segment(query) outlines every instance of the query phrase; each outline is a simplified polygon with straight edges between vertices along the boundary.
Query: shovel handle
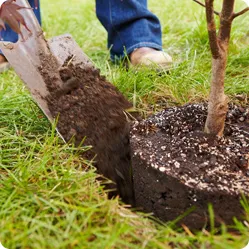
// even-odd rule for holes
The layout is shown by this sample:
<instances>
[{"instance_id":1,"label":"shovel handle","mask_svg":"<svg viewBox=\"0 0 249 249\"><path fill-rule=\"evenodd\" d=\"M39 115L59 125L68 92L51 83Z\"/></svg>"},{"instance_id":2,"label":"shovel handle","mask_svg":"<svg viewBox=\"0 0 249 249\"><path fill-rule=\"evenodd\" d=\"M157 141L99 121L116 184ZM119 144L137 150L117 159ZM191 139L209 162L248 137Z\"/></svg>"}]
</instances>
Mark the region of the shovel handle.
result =
<instances>
[{"instance_id":1,"label":"shovel handle","mask_svg":"<svg viewBox=\"0 0 249 249\"><path fill-rule=\"evenodd\" d=\"M21 27L21 31L25 39L32 34L33 35L37 35L35 36L42 34L43 32L39 23L27 0L16 0L16 3L21 6L28 8L30 8L30 10L28 9L20 9L19 11L20 13L23 17L27 25L27 26L30 31L28 31L22 24ZM22 39L20 35L19 36L19 40L21 40Z\"/></svg>"},{"instance_id":2,"label":"shovel handle","mask_svg":"<svg viewBox=\"0 0 249 249\"><path fill-rule=\"evenodd\" d=\"M16 0L16 4L23 7L22 9L18 10L23 17L28 28L28 29L23 25L20 26L21 34L23 35L19 35L18 40L16 43L6 41L0 42L0 48L5 56L12 66L14 62L14 56L23 56L24 60L28 59L32 61L33 65L38 66L40 65L39 51L43 51L45 53L49 53L49 51L45 38L44 38L42 29L32 9L27 0Z\"/></svg>"}]
</instances>

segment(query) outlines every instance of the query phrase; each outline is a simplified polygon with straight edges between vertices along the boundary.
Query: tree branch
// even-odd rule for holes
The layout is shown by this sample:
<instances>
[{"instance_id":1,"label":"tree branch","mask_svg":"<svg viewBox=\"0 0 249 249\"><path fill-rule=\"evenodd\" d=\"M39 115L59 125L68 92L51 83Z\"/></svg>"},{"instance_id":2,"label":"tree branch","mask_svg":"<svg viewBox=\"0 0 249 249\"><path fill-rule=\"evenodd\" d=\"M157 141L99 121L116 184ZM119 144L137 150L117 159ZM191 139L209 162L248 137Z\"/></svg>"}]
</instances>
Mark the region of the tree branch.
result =
<instances>
[{"instance_id":1,"label":"tree branch","mask_svg":"<svg viewBox=\"0 0 249 249\"><path fill-rule=\"evenodd\" d=\"M235 18L247 12L248 10L249 12L249 7L246 8L239 12L233 14L232 18L234 19Z\"/></svg>"},{"instance_id":2,"label":"tree branch","mask_svg":"<svg viewBox=\"0 0 249 249\"><path fill-rule=\"evenodd\" d=\"M207 25L209 39L210 47L212 55L213 58L216 59L220 57L220 49L218 43L216 30L216 26L214 18L214 14L213 5L214 0L205 0Z\"/></svg>"},{"instance_id":3,"label":"tree branch","mask_svg":"<svg viewBox=\"0 0 249 249\"><path fill-rule=\"evenodd\" d=\"M192 0L195 2L205 8L206 8L206 5L201 2L197 0ZM220 13L214 10L214 14L215 14L219 16L220 14Z\"/></svg>"},{"instance_id":4,"label":"tree branch","mask_svg":"<svg viewBox=\"0 0 249 249\"><path fill-rule=\"evenodd\" d=\"M220 26L218 36L219 43L220 47L228 46L230 37L231 29L233 18L234 10L235 0L223 0L222 11L221 10L220 21Z\"/></svg>"}]
</instances>

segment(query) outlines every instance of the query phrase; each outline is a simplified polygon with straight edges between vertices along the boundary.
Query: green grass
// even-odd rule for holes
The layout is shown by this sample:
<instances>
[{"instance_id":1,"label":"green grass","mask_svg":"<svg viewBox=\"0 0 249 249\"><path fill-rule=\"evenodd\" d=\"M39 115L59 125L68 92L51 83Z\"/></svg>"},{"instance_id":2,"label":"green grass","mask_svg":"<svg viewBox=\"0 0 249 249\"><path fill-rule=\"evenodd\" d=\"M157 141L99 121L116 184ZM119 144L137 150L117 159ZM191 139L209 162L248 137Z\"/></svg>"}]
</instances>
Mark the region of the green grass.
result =
<instances>
[{"instance_id":1,"label":"green grass","mask_svg":"<svg viewBox=\"0 0 249 249\"><path fill-rule=\"evenodd\" d=\"M154 221L143 214L133 212L120 203L118 199L108 200L107 196L97 179L97 175L91 163L80 156L88 148L84 147L80 150L64 144L56 134L55 130L43 116L18 77L12 70L1 75L0 82L0 240L5 247L12 248L116 248L202 248L227 249L242 248L248 241L249 234L248 223L235 222L235 227L240 233L228 233L226 227L222 227L220 234L204 231L194 234L186 228L181 230L174 228L173 224L164 224ZM61 0L53 1L43 0L42 5L43 26L47 36L50 37L65 33L71 33L83 50L101 70L104 75L139 109L147 115L168 106L206 100L208 96L210 75L210 56L206 28L204 9L191 1L162 1L150 1L149 8L158 15L162 24L164 49L174 57L174 66L170 74L164 73L159 77L156 73L149 71L135 72L110 63L106 46L106 33L96 18L93 1ZM249 40L248 35L249 13L237 19L234 24L227 70L226 93L234 100L237 94L249 95L248 75L249 61ZM242 1L237 9L244 7ZM247 215L249 209L246 204Z\"/></svg>"}]
</instances>

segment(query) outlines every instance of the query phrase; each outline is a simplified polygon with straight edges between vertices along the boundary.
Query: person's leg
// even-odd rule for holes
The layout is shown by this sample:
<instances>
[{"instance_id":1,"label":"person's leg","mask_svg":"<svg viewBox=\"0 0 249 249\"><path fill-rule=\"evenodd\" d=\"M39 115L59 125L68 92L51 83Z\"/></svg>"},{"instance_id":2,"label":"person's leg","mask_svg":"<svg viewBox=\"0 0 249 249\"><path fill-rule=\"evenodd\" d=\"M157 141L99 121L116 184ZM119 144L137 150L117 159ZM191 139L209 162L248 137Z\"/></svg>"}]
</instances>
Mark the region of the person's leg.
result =
<instances>
[{"instance_id":1,"label":"person's leg","mask_svg":"<svg viewBox=\"0 0 249 249\"><path fill-rule=\"evenodd\" d=\"M3 41L17 42L18 38L18 34L17 34L12 30L10 28L6 23L6 30L2 30L1 33L1 37ZM1 49L0 51L0 72L3 71L8 68L7 61L5 57L3 55ZM35 9L35 0L29 0L29 4L30 4L33 9L34 7L34 12L39 22L40 23L41 23L40 8ZM29 11L31 10L26 10Z\"/></svg>"},{"instance_id":2,"label":"person's leg","mask_svg":"<svg viewBox=\"0 0 249 249\"><path fill-rule=\"evenodd\" d=\"M162 50L161 28L159 19L147 9L147 0L96 0L96 13L98 18L107 31L108 33L108 47L111 53L111 59L120 58L124 57L126 54L129 55L135 50L137 54L147 53L151 51L158 51ZM162 52L156 53L164 56ZM146 48L151 48L149 49L137 49L140 48ZM172 60L169 56L168 59Z\"/></svg>"}]
</instances>

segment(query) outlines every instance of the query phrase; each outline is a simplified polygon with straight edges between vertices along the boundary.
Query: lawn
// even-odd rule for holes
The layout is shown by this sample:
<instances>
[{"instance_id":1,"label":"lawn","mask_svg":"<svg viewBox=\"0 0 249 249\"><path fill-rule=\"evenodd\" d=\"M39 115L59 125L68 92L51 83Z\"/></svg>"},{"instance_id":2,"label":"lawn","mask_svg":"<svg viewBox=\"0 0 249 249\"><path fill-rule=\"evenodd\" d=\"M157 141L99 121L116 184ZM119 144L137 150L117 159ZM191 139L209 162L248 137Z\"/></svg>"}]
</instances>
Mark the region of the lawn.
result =
<instances>
[{"instance_id":1,"label":"lawn","mask_svg":"<svg viewBox=\"0 0 249 249\"><path fill-rule=\"evenodd\" d=\"M215 228L209 231L204 230L194 234L188 228L176 229L174 223L164 224L153 219L149 216L130 210L117 199L108 200L106 193L97 178L98 176L90 162L78 155L89 149L85 146L80 149L64 144L55 132L55 127L50 125L32 99L21 81L12 69L0 76L0 241L7 248L98 248L102 249L123 248L164 248L239 249L245 246L249 240L249 222L242 223L235 220L235 227L238 232L228 233L225 225L217 235ZM162 25L164 49L174 57L174 65L170 74L166 73L159 75L151 70L139 72L129 71L119 65L113 65L109 60L109 55L106 45L106 34L95 15L94 1L80 0L60 0L54 1L42 0L42 9L43 27L48 38L65 33L70 33L103 74L146 116L168 106L176 105L207 100L209 90L210 72L210 56L206 28L204 9L190 0L180 1L175 0L167 1L149 1L149 8L159 16ZM249 36L248 32L249 14L245 14L235 20L233 27L225 90L232 101L246 104L249 93L248 75L249 63ZM237 0L237 10L245 7L242 1ZM221 1L216 1L219 10Z\"/></svg>"}]
</instances>

